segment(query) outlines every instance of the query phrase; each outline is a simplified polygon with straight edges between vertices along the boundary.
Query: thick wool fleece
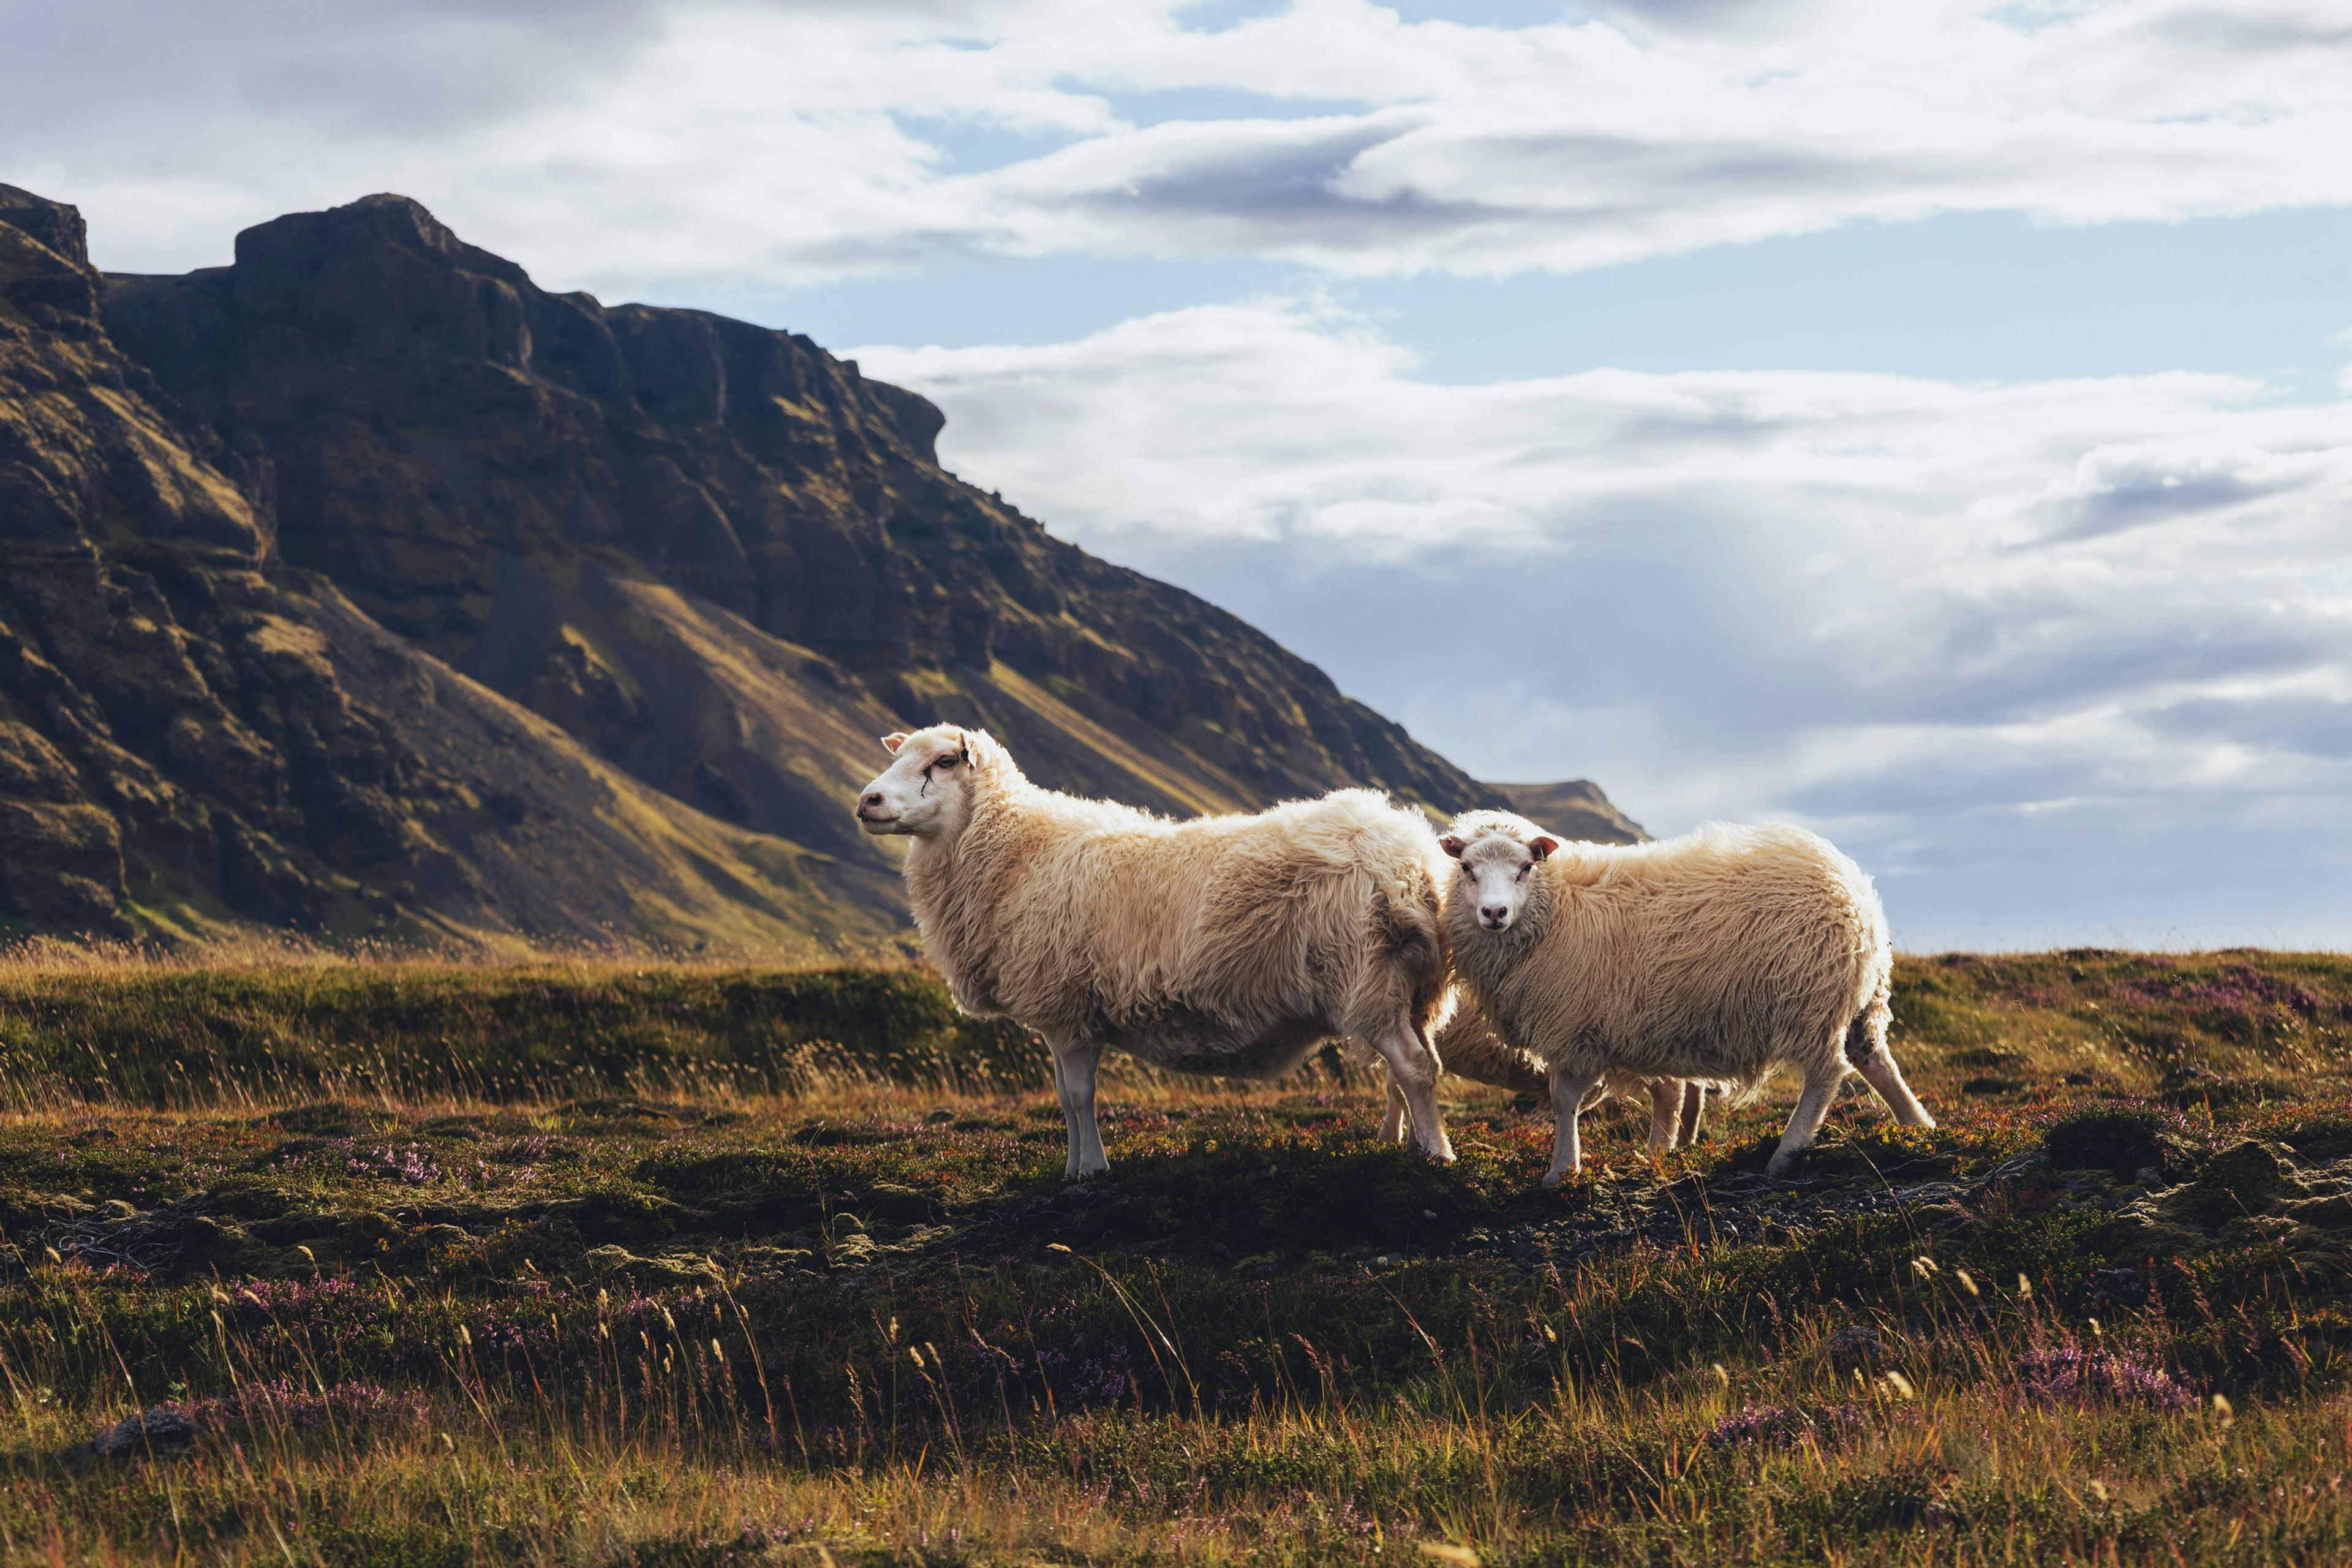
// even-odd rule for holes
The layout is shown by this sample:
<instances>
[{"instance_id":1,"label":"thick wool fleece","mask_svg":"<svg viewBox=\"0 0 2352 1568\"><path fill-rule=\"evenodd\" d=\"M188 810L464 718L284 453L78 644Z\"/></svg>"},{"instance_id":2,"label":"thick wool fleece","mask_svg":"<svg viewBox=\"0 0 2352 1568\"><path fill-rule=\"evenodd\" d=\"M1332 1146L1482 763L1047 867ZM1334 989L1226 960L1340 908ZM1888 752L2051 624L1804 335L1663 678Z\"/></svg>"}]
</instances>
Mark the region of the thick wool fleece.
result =
<instances>
[{"instance_id":1,"label":"thick wool fleece","mask_svg":"<svg viewBox=\"0 0 2352 1568\"><path fill-rule=\"evenodd\" d=\"M1799 827L1711 826L1677 838L1627 847L1565 843L1529 870L1523 910L1507 931L1484 930L1467 879L1456 879L1445 909L1456 972L1506 1038L1546 1062L1555 1087L1622 1076L1718 1080L1750 1089L1777 1066L1795 1068L1808 1087L1774 1163L1778 1170L1811 1138L1832 1091L1849 1070L1861 1069L1903 1121L1932 1126L1885 1051L1892 948L1882 908L1867 877L1826 841ZM1478 812L1457 820L1452 833L1470 846L1497 834L1531 845L1540 830L1511 814ZM1573 1169L1576 1144L1564 1128L1562 1159Z\"/></svg>"},{"instance_id":2,"label":"thick wool fleece","mask_svg":"<svg viewBox=\"0 0 2352 1568\"><path fill-rule=\"evenodd\" d=\"M1525 910L1508 931L1483 931L1466 892L1449 899L1446 913L1457 970L1509 1038L1555 1067L1752 1083L1779 1065L1806 1069L1843 1053L1847 1026L1861 1019L1874 1042L1885 1037L1892 948L1881 906L1866 876L1825 841L1801 827L1710 826L1680 837L1627 847L1565 843L1529 875ZM1469 840L1499 829L1527 841L1539 830L1505 813L1473 813L1455 824L1454 835Z\"/></svg>"},{"instance_id":3,"label":"thick wool fleece","mask_svg":"<svg viewBox=\"0 0 2352 1568\"><path fill-rule=\"evenodd\" d=\"M1426 1036L1444 990L1445 966L1439 912L1449 865L1424 817L1358 789L1253 814L1177 822L1114 804L1040 789L982 731L966 731L973 766L954 770L970 800L961 831L916 841L906 868L913 909L928 949L968 1011L1010 1016L1054 1041L1114 1046L1160 1067L1218 1075L1273 1078L1289 1070L1326 1035L1412 1033L1433 1077Z\"/></svg>"},{"instance_id":4,"label":"thick wool fleece","mask_svg":"<svg viewBox=\"0 0 2352 1568\"><path fill-rule=\"evenodd\" d=\"M1546 1066L1540 1058L1506 1039L1487 1015L1465 996L1457 996L1443 1026L1437 1031L1433 1041L1444 1071L1466 1079L1522 1093L1546 1094L1549 1081Z\"/></svg>"}]
</instances>

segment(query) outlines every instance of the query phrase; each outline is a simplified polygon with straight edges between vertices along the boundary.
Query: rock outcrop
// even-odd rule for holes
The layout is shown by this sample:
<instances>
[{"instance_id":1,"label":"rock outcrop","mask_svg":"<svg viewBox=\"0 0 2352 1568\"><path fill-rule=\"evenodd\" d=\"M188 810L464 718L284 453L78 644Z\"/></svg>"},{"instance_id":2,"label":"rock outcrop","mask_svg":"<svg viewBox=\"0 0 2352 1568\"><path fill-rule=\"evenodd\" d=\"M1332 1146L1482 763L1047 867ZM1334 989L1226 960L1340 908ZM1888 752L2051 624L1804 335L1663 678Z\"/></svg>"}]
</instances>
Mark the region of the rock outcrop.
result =
<instances>
[{"instance_id":1,"label":"rock outcrop","mask_svg":"<svg viewBox=\"0 0 2352 1568\"><path fill-rule=\"evenodd\" d=\"M1515 811L1551 831L1579 840L1616 844L1630 844L1646 841L1651 836L1611 802L1599 785L1586 779L1549 784L1490 784L1486 787L1502 795Z\"/></svg>"}]
</instances>

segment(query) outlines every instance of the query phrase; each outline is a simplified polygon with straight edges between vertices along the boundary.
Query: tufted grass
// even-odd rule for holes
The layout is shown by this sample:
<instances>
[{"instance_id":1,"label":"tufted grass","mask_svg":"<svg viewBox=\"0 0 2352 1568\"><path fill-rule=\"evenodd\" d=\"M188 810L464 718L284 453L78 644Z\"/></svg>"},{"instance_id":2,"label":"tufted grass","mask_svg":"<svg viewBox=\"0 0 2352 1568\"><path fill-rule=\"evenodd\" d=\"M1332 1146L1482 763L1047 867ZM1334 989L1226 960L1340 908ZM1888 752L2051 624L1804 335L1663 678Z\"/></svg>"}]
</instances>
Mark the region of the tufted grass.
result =
<instances>
[{"instance_id":1,"label":"tufted grass","mask_svg":"<svg viewBox=\"0 0 2352 1568\"><path fill-rule=\"evenodd\" d=\"M2352 959L2246 953L1906 959L1895 1048L1942 1126L1905 1131L1851 1092L1787 1191L1755 1181L1789 1090L1716 1119L1701 1148L1649 1164L1634 1114L1600 1114L1589 1171L1558 1194L1538 1189L1549 1129L1488 1090L1450 1093L1460 1164L1442 1172L1376 1140L1378 1089L1319 1068L1293 1084L1241 1089L1125 1071L1105 1086L1108 1177L1066 1188L1059 1118L1019 1037L958 1020L920 971L762 972L570 962L498 969L268 958L215 968L23 955L0 972L0 1562L660 1564L906 1563L2336 1563L2352 1556L2344 1446L2352 1440L2352 1201L2315 1196L2352 1151ZM190 1454L68 1466L58 1453L132 1410L170 1403L197 1424ZM2143 1189L2167 1194L2162 1225L2114 1210Z\"/></svg>"}]
</instances>

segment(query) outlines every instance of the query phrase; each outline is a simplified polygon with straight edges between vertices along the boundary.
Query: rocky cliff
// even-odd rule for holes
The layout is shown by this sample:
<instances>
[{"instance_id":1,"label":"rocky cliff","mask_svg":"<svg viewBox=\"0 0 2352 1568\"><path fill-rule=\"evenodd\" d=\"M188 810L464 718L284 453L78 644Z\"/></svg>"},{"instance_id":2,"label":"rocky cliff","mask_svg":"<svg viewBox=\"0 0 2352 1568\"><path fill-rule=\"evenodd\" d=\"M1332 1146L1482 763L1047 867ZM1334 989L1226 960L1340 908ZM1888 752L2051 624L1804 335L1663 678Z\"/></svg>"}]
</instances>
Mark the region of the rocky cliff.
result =
<instances>
[{"instance_id":1,"label":"rocky cliff","mask_svg":"<svg viewBox=\"0 0 2352 1568\"><path fill-rule=\"evenodd\" d=\"M289 566L275 551L274 454L249 435L221 436L183 408L110 337L75 210L0 186L0 930L197 938L257 926L402 940L442 935L493 943L581 937L688 947L716 942L811 955L888 933L884 875L848 876L801 845L730 827L664 795L368 617L323 574Z\"/></svg>"},{"instance_id":2,"label":"rocky cliff","mask_svg":"<svg viewBox=\"0 0 2352 1568\"><path fill-rule=\"evenodd\" d=\"M855 833L845 802L881 760L874 735L943 717L988 725L1041 781L1180 813L1241 807L1355 782L1443 810L1500 799L1251 627L1187 594L1091 557L937 466L938 410L795 336L706 314L550 293L397 195L273 220L237 236L235 265L176 277L100 277L72 207L0 191L0 928L194 933L247 922L334 931L830 948L887 941L904 928L891 852Z\"/></svg>"}]
</instances>

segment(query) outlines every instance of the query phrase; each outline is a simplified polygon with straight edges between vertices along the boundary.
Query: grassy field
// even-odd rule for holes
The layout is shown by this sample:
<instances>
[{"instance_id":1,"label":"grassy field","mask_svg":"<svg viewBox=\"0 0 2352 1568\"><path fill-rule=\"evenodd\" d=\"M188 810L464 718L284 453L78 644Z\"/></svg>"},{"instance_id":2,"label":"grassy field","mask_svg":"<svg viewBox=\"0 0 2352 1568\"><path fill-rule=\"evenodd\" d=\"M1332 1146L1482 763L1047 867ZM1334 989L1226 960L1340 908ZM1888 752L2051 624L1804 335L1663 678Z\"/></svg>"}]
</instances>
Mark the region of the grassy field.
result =
<instances>
[{"instance_id":1,"label":"grassy field","mask_svg":"<svg viewBox=\"0 0 2352 1568\"><path fill-rule=\"evenodd\" d=\"M920 971L771 973L577 963L483 970L308 962L206 969L28 959L0 966L0 1562L697 1564L903 1563L2337 1563L2351 1559L2352 958L2074 953L1905 960L1896 995L1896 1053L1943 1126L1903 1131L1852 1092L1790 1184L1759 1177L1790 1086L1716 1121L1701 1148L1650 1165L1633 1113L1601 1113L1587 1173L1557 1194L1538 1190L1549 1128L1491 1092L1456 1086L1452 1170L1377 1142L1378 1089L1322 1061L1292 1084L1243 1092L1106 1067L1108 1177L1070 1189L1042 1058L1013 1032L960 1020ZM163 1405L191 1424L187 1451L67 1458L110 1423Z\"/></svg>"}]
</instances>

